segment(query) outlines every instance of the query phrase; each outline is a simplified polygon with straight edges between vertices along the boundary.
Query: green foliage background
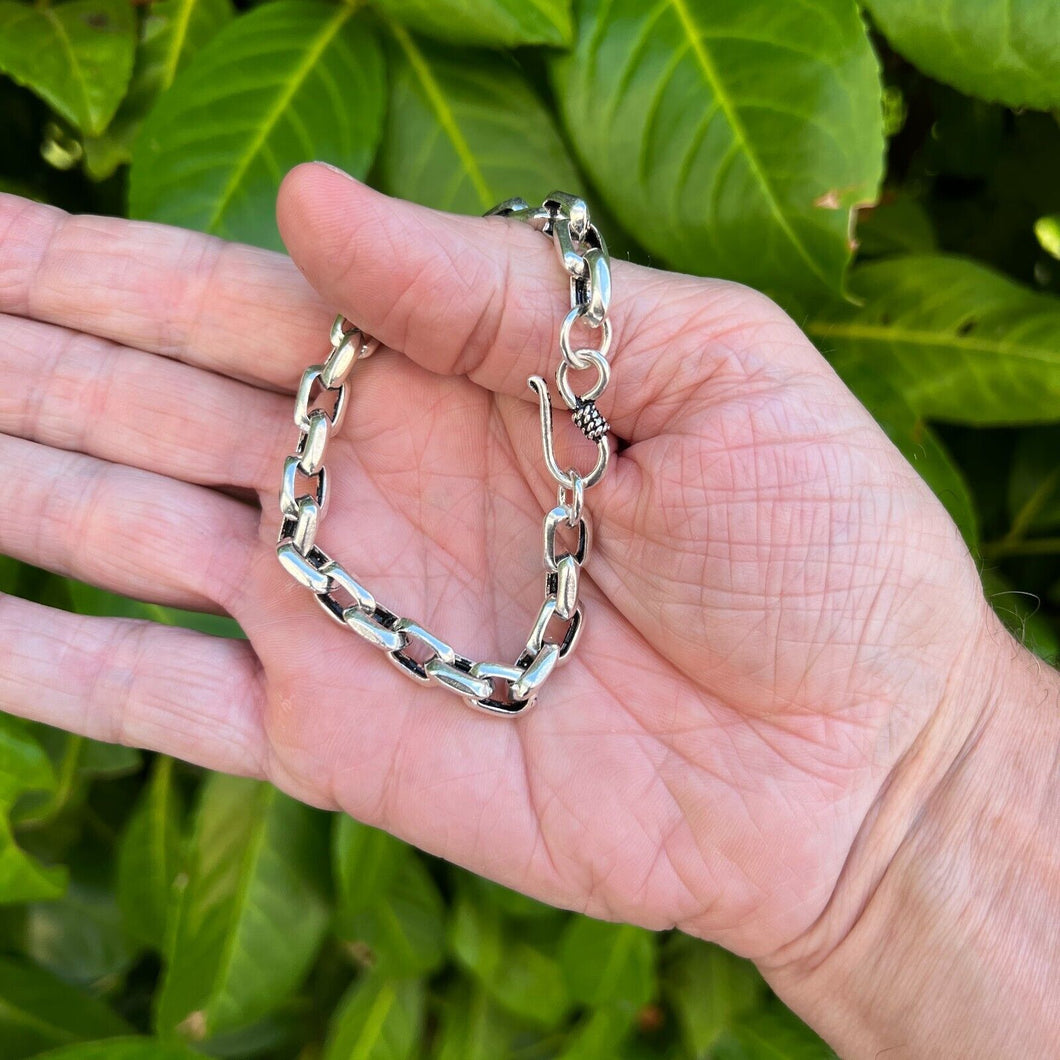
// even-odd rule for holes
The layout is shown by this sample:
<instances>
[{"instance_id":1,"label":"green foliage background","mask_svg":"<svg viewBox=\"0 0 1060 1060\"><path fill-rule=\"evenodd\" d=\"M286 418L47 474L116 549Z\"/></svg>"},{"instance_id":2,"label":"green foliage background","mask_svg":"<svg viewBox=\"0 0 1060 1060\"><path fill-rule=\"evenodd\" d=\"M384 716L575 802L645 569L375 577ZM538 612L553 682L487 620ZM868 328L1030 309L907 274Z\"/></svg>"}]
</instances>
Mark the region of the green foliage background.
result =
<instances>
[{"instance_id":1,"label":"green foliage background","mask_svg":"<svg viewBox=\"0 0 1060 1060\"><path fill-rule=\"evenodd\" d=\"M950 509L981 564L988 595L1016 632L1045 659L1056 660L1060 590L1060 86L1060 0L864 0L533 0L266 0L0 2L0 188L75 209L156 219L280 249L272 205L281 174L303 159L327 159L393 194L472 214L516 193L532 200L557 187L585 192L617 256L732 279L764 288L793 314ZM194 1057L408 1058L813 1058L832 1054L768 992L754 968L711 945L559 913L426 857L385 835L298 805L268 786L217 775L0 716L0 1055L113 1060ZM0 557L0 589L55 606L190 625L235 636L231 623L123 600Z\"/></svg>"}]
</instances>

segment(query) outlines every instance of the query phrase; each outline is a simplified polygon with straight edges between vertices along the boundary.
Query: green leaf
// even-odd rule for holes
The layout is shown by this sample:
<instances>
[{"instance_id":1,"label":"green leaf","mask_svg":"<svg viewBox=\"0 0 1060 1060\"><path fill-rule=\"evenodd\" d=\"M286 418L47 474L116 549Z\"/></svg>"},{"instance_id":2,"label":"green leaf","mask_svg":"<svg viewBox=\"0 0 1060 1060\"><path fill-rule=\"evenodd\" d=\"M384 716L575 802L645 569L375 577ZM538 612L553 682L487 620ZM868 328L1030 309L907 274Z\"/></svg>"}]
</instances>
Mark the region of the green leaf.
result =
<instances>
[{"instance_id":1,"label":"green leaf","mask_svg":"<svg viewBox=\"0 0 1060 1060\"><path fill-rule=\"evenodd\" d=\"M369 948L372 963L381 974L391 978L418 976L434 970L445 960L445 924L442 898L422 861L409 846L381 831L344 817L339 819L335 844L336 877L339 883L336 935L351 945Z\"/></svg>"},{"instance_id":2,"label":"green leaf","mask_svg":"<svg viewBox=\"0 0 1060 1060\"><path fill-rule=\"evenodd\" d=\"M1034 233L1041 247L1054 258L1060 259L1060 213L1055 213L1038 218L1034 226Z\"/></svg>"},{"instance_id":3,"label":"green leaf","mask_svg":"<svg viewBox=\"0 0 1060 1060\"><path fill-rule=\"evenodd\" d=\"M397 24L391 24L391 93L386 132L380 151L379 172L381 185L388 193L440 209L478 215L517 193L530 200L540 200L557 188L576 188L581 182L548 113L511 58L480 52L466 52L418 41Z\"/></svg>"},{"instance_id":4,"label":"green leaf","mask_svg":"<svg viewBox=\"0 0 1060 1060\"><path fill-rule=\"evenodd\" d=\"M842 376L852 372L854 363L862 362L864 370L884 374L919 414L932 418L981 425L1013 424L1060 420L1060 299L1028 290L969 260L947 256L919 255L872 262L852 274L851 288L866 301L863 307L833 306L803 324Z\"/></svg>"},{"instance_id":5,"label":"green leaf","mask_svg":"<svg viewBox=\"0 0 1060 1060\"><path fill-rule=\"evenodd\" d=\"M156 759L151 779L127 824L119 843L117 867L117 898L127 930L136 938L160 952L165 946L168 913L174 898L174 883L181 866L181 839L182 817L179 794L173 781L173 759L161 756Z\"/></svg>"},{"instance_id":6,"label":"green leaf","mask_svg":"<svg viewBox=\"0 0 1060 1060\"><path fill-rule=\"evenodd\" d=\"M463 878L458 877L449 934L451 949L458 962L488 987L493 982L504 958L505 938L500 910L493 903L478 901L472 887Z\"/></svg>"},{"instance_id":7,"label":"green leaf","mask_svg":"<svg viewBox=\"0 0 1060 1060\"><path fill-rule=\"evenodd\" d=\"M14 808L11 819L17 826L38 828L81 804L86 798L90 780L97 778L112 778L135 772L141 761L141 754L136 749L99 742L38 723L32 723L29 729L48 755L57 779L50 791L23 796Z\"/></svg>"},{"instance_id":8,"label":"green leaf","mask_svg":"<svg viewBox=\"0 0 1060 1060\"><path fill-rule=\"evenodd\" d=\"M96 135L108 125L127 87L133 64L136 26L133 6L126 0L74 0L56 5L26 4L12 0L0 0L0 70L36 93L64 117L87 134Z\"/></svg>"},{"instance_id":9,"label":"green leaf","mask_svg":"<svg viewBox=\"0 0 1060 1060\"><path fill-rule=\"evenodd\" d=\"M617 1009L611 1006L605 1006L591 1012L572 1031L560 1056L560 1060L611 1060L619 1054L623 1042L629 1037L636 1019L636 1012L626 1007Z\"/></svg>"},{"instance_id":10,"label":"green leaf","mask_svg":"<svg viewBox=\"0 0 1060 1060\"><path fill-rule=\"evenodd\" d=\"M63 579L74 609L81 614L142 619L196 630L218 636L241 639L245 636L235 621L229 617L188 611L135 600L71 579Z\"/></svg>"},{"instance_id":11,"label":"green leaf","mask_svg":"<svg viewBox=\"0 0 1060 1060\"><path fill-rule=\"evenodd\" d=\"M921 202L907 196L898 196L871 208L859 211L856 232L859 261L896 254L929 253L937 250L937 241L929 213Z\"/></svg>"},{"instance_id":12,"label":"green leaf","mask_svg":"<svg viewBox=\"0 0 1060 1060\"><path fill-rule=\"evenodd\" d=\"M646 930L630 925L609 923L578 915L571 919L560 945L560 961L573 999L591 1008L620 1005L635 1010L651 1000L656 990L655 963L655 936Z\"/></svg>"},{"instance_id":13,"label":"green leaf","mask_svg":"<svg viewBox=\"0 0 1060 1060\"><path fill-rule=\"evenodd\" d=\"M0 713L0 904L57 898L62 894L66 883L66 871L60 867L46 867L28 856L16 844L9 818L12 808L19 797L26 792L55 791L56 778L48 756L37 741L30 736L27 723Z\"/></svg>"},{"instance_id":14,"label":"green leaf","mask_svg":"<svg viewBox=\"0 0 1060 1060\"><path fill-rule=\"evenodd\" d=\"M571 1005L559 962L521 937L525 932L514 933L507 930L498 907L490 902L481 900L480 894L465 882L461 882L457 891L450 927L450 944L457 961L470 972L491 997L507 1011L545 1028L559 1026Z\"/></svg>"},{"instance_id":15,"label":"green leaf","mask_svg":"<svg viewBox=\"0 0 1060 1060\"><path fill-rule=\"evenodd\" d=\"M636 0L578 0L576 50L556 64L558 95L571 141L610 208L648 250L678 269L739 279L785 300L839 291L851 251L849 233L854 207L875 201L884 157L878 66L855 5L847 0L805 0L797 5L761 0L664 0L648 5Z\"/></svg>"},{"instance_id":16,"label":"green leaf","mask_svg":"<svg viewBox=\"0 0 1060 1060\"><path fill-rule=\"evenodd\" d=\"M676 935L667 943L665 967L662 982L663 994L675 1010L688 1051L695 1057L705 1056L736 1018L755 1009L767 992L765 983L751 962L737 957L716 946L681 935Z\"/></svg>"},{"instance_id":17,"label":"green leaf","mask_svg":"<svg viewBox=\"0 0 1060 1060\"><path fill-rule=\"evenodd\" d=\"M129 1037L77 1044L38 1055L34 1060L201 1060L201 1054L194 1052L182 1043L143 1037Z\"/></svg>"},{"instance_id":18,"label":"green leaf","mask_svg":"<svg viewBox=\"0 0 1060 1060\"><path fill-rule=\"evenodd\" d=\"M565 921L570 917L564 911L484 878L476 876L468 876L467 881L471 888L481 894L482 900L495 906L504 916L522 919Z\"/></svg>"},{"instance_id":19,"label":"green leaf","mask_svg":"<svg viewBox=\"0 0 1060 1060\"><path fill-rule=\"evenodd\" d=\"M84 145L86 172L95 180L105 179L120 165L131 160L132 146L146 116L160 94L168 88L178 71L233 17L232 0L153 0L141 19L140 38L128 91L107 129L98 137L85 137Z\"/></svg>"},{"instance_id":20,"label":"green leaf","mask_svg":"<svg viewBox=\"0 0 1060 1060\"><path fill-rule=\"evenodd\" d=\"M135 956L131 942L123 927L122 920L114 895L110 891L79 879L76 873L64 895L55 900L35 903L28 907L25 928L25 953L40 966L73 985L97 988L112 987L129 968Z\"/></svg>"},{"instance_id":21,"label":"green leaf","mask_svg":"<svg viewBox=\"0 0 1060 1060\"><path fill-rule=\"evenodd\" d=\"M323 1060L405 1060L413 1054L420 1037L424 1014L423 984L416 980L393 981L376 974L369 973L357 980L340 1003L332 1019L324 1049Z\"/></svg>"},{"instance_id":22,"label":"green leaf","mask_svg":"<svg viewBox=\"0 0 1060 1060\"><path fill-rule=\"evenodd\" d=\"M327 877L326 818L265 784L214 774L205 781L187 856L187 882L176 909L165 975L157 1003L157 1025L164 1033L176 1030L194 1041L247 1025L288 995L303 979L315 955L328 921L328 905L320 886Z\"/></svg>"},{"instance_id":23,"label":"green leaf","mask_svg":"<svg viewBox=\"0 0 1060 1060\"><path fill-rule=\"evenodd\" d=\"M757 1009L740 1017L719 1041L711 1060L835 1060L836 1053L791 1012L779 1004L775 1007Z\"/></svg>"},{"instance_id":24,"label":"green leaf","mask_svg":"<svg viewBox=\"0 0 1060 1060\"><path fill-rule=\"evenodd\" d=\"M130 211L133 216L197 229L282 250L274 218L275 195L284 173L299 161L323 158L358 176L365 175L375 153L382 126L385 92L382 53L366 18L355 16L354 6L306 0L279 0L252 9L226 26L193 58L151 112L134 147L130 178Z\"/></svg>"},{"instance_id":25,"label":"green leaf","mask_svg":"<svg viewBox=\"0 0 1060 1060\"><path fill-rule=\"evenodd\" d=\"M567 45L571 43L573 31L569 0L438 0L375 0L373 7L411 29L450 42L469 44L512 46L523 44Z\"/></svg>"},{"instance_id":26,"label":"green leaf","mask_svg":"<svg viewBox=\"0 0 1060 1060\"><path fill-rule=\"evenodd\" d=\"M935 434L888 378L880 374L878 368L862 360L840 366L845 383L867 408L894 444L941 501L958 527L968 547L973 550L979 542L978 521L973 500L961 471L940 443Z\"/></svg>"},{"instance_id":27,"label":"green leaf","mask_svg":"<svg viewBox=\"0 0 1060 1060\"><path fill-rule=\"evenodd\" d=\"M940 3L935 0L865 0L865 4L883 33L895 49L929 75L974 96L1014 107L1028 106L1046 109L1060 105L1060 2L1056 0L962 0L958 3Z\"/></svg>"},{"instance_id":28,"label":"green leaf","mask_svg":"<svg viewBox=\"0 0 1060 1060\"><path fill-rule=\"evenodd\" d=\"M509 1055L518 1026L510 1015L493 1002L481 986L469 984L462 979L456 978L452 982L441 1006L439 1028L430 1053L432 1060L495 1060Z\"/></svg>"},{"instance_id":29,"label":"green leaf","mask_svg":"<svg viewBox=\"0 0 1060 1060\"><path fill-rule=\"evenodd\" d=\"M1023 432L1016 445L1009 484L1008 505L1011 522L1011 535L1022 538L1028 534L1049 532L1060 529L1060 425L1027 429Z\"/></svg>"},{"instance_id":30,"label":"green leaf","mask_svg":"<svg viewBox=\"0 0 1060 1060\"><path fill-rule=\"evenodd\" d=\"M0 1039L4 1060L17 1060L43 1050L80 1041L130 1034L132 1029L100 1001L65 983L30 963L0 956Z\"/></svg>"},{"instance_id":31,"label":"green leaf","mask_svg":"<svg viewBox=\"0 0 1060 1060\"><path fill-rule=\"evenodd\" d=\"M82 738L78 767L82 776L95 779L110 779L124 776L137 771L142 763L142 753L135 748L103 742L87 738Z\"/></svg>"},{"instance_id":32,"label":"green leaf","mask_svg":"<svg viewBox=\"0 0 1060 1060\"><path fill-rule=\"evenodd\" d=\"M412 849L407 844L383 831L363 824L343 814L338 819L334 830L332 855L335 877L337 881L340 911L345 915L357 914L369 910L386 897L394 879L400 872Z\"/></svg>"}]
</instances>

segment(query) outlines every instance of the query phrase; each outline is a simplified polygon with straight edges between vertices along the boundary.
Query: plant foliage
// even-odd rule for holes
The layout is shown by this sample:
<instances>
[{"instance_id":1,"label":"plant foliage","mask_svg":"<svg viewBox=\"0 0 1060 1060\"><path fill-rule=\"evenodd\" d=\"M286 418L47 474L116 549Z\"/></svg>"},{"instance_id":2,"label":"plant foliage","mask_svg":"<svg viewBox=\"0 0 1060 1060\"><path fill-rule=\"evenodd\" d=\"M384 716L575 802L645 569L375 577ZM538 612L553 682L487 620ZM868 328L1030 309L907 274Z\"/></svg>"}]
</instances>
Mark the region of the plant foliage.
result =
<instances>
[{"instance_id":1,"label":"plant foliage","mask_svg":"<svg viewBox=\"0 0 1060 1060\"><path fill-rule=\"evenodd\" d=\"M306 159L326 159L395 195L470 214L516 194L537 200L555 187L582 191L606 218L613 254L760 286L788 308L949 509L982 565L986 589L1002 617L1046 660L1056 659L1060 580L1060 127L1060 0L798 0L367 0L64 0L0 0L0 187L67 207L171 222L278 249L273 198L285 170ZM436 1060L825 1057L831 1052L773 997L753 966L705 943L560 913L429 858L383 833L300 806L273 789L0 717L0 1053L5 1059L124 1060L215 1057L432 1058ZM240 635L231 623L128 601L0 557L0 590L83 612L126 615Z\"/></svg>"}]
</instances>

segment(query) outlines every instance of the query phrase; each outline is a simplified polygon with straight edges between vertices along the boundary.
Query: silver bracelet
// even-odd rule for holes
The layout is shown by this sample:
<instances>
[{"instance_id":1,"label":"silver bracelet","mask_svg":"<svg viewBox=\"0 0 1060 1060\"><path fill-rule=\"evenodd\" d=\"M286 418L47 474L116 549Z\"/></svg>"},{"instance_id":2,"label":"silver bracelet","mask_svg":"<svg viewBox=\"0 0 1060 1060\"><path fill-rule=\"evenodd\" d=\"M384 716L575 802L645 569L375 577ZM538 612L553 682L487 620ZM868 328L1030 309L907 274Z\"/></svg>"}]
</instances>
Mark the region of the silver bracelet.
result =
<instances>
[{"instance_id":1,"label":"silver bracelet","mask_svg":"<svg viewBox=\"0 0 1060 1060\"><path fill-rule=\"evenodd\" d=\"M488 213L524 221L552 239L570 282L570 309L558 332L562 358L556 373L556 385L576 425L597 448L596 464L584 475L572 468L562 471L553 449L552 408L545 379L533 375L528 382L538 397L544 461L558 485L557 504L544 518L545 598L524 648L513 665L469 660L412 619L402 618L382 605L354 576L315 543L329 491L324 457L330 435L340 428L347 400L350 373L356 362L373 354L380 344L340 315L331 327L331 348L324 362L305 369L296 395L294 421L301 433L294 453L286 458L279 498L282 518L277 547L278 560L292 577L312 592L316 601L332 619L384 651L391 662L416 681L449 689L477 710L511 717L527 712L552 670L572 654L583 625L583 613L578 604L578 577L590 550L590 526L583 494L602 479L610 459L609 426L595 404L609 383L610 368L607 358L613 332L607 314L611 292L609 256L602 236L592 223L584 200L556 191L535 209L519 198L506 201ZM572 329L580 321L599 335L598 347L572 347ZM571 388L569 372L596 369L594 385L580 395ZM578 530L575 552L557 550L557 534L562 525ZM299 489L299 479L308 480L308 492Z\"/></svg>"}]
</instances>

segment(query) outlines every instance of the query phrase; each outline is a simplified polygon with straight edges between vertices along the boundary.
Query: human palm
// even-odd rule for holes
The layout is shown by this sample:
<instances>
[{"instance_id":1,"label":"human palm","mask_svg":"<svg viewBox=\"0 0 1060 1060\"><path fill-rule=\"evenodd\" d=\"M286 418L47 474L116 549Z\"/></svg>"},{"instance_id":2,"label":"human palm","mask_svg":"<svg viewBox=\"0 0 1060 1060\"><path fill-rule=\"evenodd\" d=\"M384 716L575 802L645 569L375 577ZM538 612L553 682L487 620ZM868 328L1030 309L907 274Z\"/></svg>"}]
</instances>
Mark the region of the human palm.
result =
<instances>
[{"instance_id":1,"label":"human palm","mask_svg":"<svg viewBox=\"0 0 1060 1060\"><path fill-rule=\"evenodd\" d=\"M986 622L975 570L945 512L793 324L767 300L743 288L615 263L613 383L601 405L625 445L602 483L585 497L596 536L581 588L586 623L577 652L543 689L539 706L514 722L476 714L442 692L410 683L368 645L329 621L275 561L279 472L295 441L291 395L304 366L323 355L330 315L339 309L390 347L355 367L345 425L328 449L332 501L318 540L393 611L415 619L467 656L510 662L521 650L542 597L541 516L554 502L526 376L554 370L556 332L565 310L565 279L547 240L513 221L456 219L387 199L322 167L300 168L281 195L281 229L312 290L285 258L172 229L64 215L0 196L0 448L6 467L25 469L15 517L0 525L0 552L160 603L230 613L248 634L246 643L143 624L60 615L24 601L0 600L0 701L8 709L106 739L120 739L217 768L266 777L303 800L340 809L543 900L656 927L674 924L764 960L805 936L827 908L834 915L819 944L832 945L848 916L834 898L853 846L897 804L920 740L953 690L947 682ZM594 454L573 430L556 443L580 467Z\"/></svg>"}]
</instances>

